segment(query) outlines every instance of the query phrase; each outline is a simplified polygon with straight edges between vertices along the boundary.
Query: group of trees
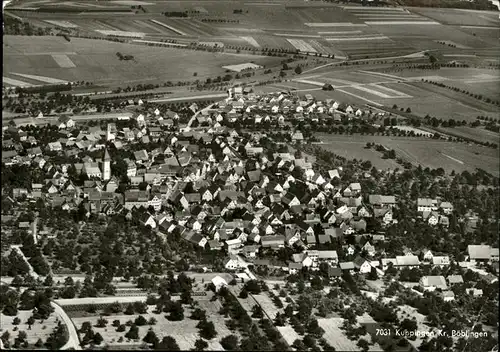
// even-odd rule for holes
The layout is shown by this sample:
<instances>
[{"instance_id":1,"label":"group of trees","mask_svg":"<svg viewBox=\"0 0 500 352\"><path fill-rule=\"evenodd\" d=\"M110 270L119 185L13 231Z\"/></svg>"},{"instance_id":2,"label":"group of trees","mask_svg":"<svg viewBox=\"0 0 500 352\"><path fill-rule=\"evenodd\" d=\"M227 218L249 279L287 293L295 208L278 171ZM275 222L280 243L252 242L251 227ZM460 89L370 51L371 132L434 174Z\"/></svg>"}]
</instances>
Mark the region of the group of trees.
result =
<instances>
[{"instance_id":1,"label":"group of trees","mask_svg":"<svg viewBox=\"0 0 500 352\"><path fill-rule=\"evenodd\" d=\"M484 101L484 102L500 106L500 100L494 100L489 97L478 94L470 93L472 92L460 88L447 85L443 83L424 79L422 79L423 82L431 84L436 86L445 88L468 95L478 100Z\"/></svg>"}]
</instances>

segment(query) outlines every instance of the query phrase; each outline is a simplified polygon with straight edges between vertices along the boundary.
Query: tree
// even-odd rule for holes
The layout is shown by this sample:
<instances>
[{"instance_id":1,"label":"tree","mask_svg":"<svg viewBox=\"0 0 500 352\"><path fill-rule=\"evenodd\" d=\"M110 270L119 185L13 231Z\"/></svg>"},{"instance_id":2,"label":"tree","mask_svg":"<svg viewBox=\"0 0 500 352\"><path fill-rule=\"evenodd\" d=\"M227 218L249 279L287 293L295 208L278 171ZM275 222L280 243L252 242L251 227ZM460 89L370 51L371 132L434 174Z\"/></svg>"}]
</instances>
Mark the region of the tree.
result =
<instances>
[{"instance_id":1,"label":"tree","mask_svg":"<svg viewBox=\"0 0 500 352\"><path fill-rule=\"evenodd\" d=\"M127 307L124 313L124 314L128 315L132 315L135 314L135 310L133 305L130 302Z\"/></svg>"},{"instance_id":2,"label":"tree","mask_svg":"<svg viewBox=\"0 0 500 352\"><path fill-rule=\"evenodd\" d=\"M307 348L303 342L301 340L297 339L293 342L293 343L291 347L295 348L298 351L303 351L307 350Z\"/></svg>"},{"instance_id":3,"label":"tree","mask_svg":"<svg viewBox=\"0 0 500 352\"><path fill-rule=\"evenodd\" d=\"M179 302L174 302L171 307L170 312L168 319L172 321L182 321L184 318L184 310L181 303Z\"/></svg>"},{"instance_id":4,"label":"tree","mask_svg":"<svg viewBox=\"0 0 500 352\"><path fill-rule=\"evenodd\" d=\"M157 348L158 350L175 351L180 351L180 348L177 343L175 339L171 336L165 336L162 340L158 345Z\"/></svg>"},{"instance_id":5,"label":"tree","mask_svg":"<svg viewBox=\"0 0 500 352\"><path fill-rule=\"evenodd\" d=\"M199 351L204 351L207 347L208 349L208 344L205 340L201 339L198 339L195 341L194 350Z\"/></svg>"},{"instance_id":6,"label":"tree","mask_svg":"<svg viewBox=\"0 0 500 352\"><path fill-rule=\"evenodd\" d=\"M97 322L96 327L102 328L106 327L107 323L108 325L108 320L104 319L106 318L100 317Z\"/></svg>"},{"instance_id":7,"label":"tree","mask_svg":"<svg viewBox=\"0 0 500 352\"><path fill-rule=\"evenodd\" d=\"M244 288L245 289L249 292L253 294L260 294L261 292L261 286L258 281L254 280L250 280L245 283Z\"/></svg>"},{"instance_id":8,"label":"tree","mask_svg":"<svg viewBox=\"0 0 500 352\"><path fill-rule=\"evenodd\" d=\"M217 334L213 322L209 322L205 320L206 321L200 321L200 322L197 326L200 330L200 336L205 339L210 340L216 336Z\"/></svg>"},{"instance_id":9,"label":"tree","mask_svg":"<svg viewBox=\"0 0 500 352\"><path fill-rule=\"evenodd\" d=\"M39 338L35 344L35 347L39 348L43 346L43 342L41 338Z\"/></svg>"},{"instance_id":10,"label":"tree","mask_svg":"<svg viewBox=\"0 0 500 352\"><path fill-rule=\"evenodd\" d=\"M143 339L144 342L155 345L156 344L159 342L158 338L156 334L153 330L148 330L148 331L144 338Z\"/></svg>"},{"instance_id":11,"label":"tree","mask_svg":"<svg viewBox=\"0 0 500 352\"><path fill-rule=\"evenodd\" d=\"M12 323L14 325L19 325L21 322L20 318L16 316L13 320Z\"/></svg>"},{"instance_id":12,"label":"tree","mask_svg":"<svg viewBox=\"0 0 500 352\"><path fill-rule=\"evenodd\" d=\"M125 334L125 337L129 339L136 340L134 339L139 339L139 331L138 327L134 324L133 323L130 327L129 331Z\"/></svg>"},{"instance_id":13,"label":"tree","mask_svg":"<svg viewBox=\"0 0 500 352\"><path fill-rule=\"evenodd\" d=\"M148 322L146 318L144 316L140 315L135 319L135 322L134 320L135 325L139 326L143 326L148 324Z\"/></svg>"},{"instance_id":14,"label":"tree","mask_svg":"<svg viewBox=\"0 0 500 352\"><path fill-rule=\"evenodd\" d=\"M224 349L229 351L233 351L238 349L238 337L234 335L229 335L225 337L219 341Z\"/></svg>"},{"instance_id":15,"label":"tree","mask_svg":"<svg viewBox=\"0 0 500 352\"><path fill-rule=\"evenodd\" d=\"M369 349L369 345L368 341L365 341L367 340L360 338L357 344L358 348L359 346L362 350L363 351L368 351Z\"/></svg>"},{"instance_id":16,"label":"tree","mask_svg":"<svg viewBox=\"0 0 500 352\"><path fill-rule=\"evenodd\" d=\"M295 73L300 75L302 72L302 68L299 66L297 66L294 71L295 71Z\"/></svg>"},{"instance_id":17,"label":"tree","mask_svg":"<svg viewBox=\"0 0 500 352\"><path fill-rule=\"evenodd\" d=\"M151 317L148 322L148 325L155 325L157 322L157 320L153 317Z\"/></svg>"},{"instance_id":18,"label":"tree","mask_svg":"<svg viewBox=\"0 0 500 352\"><path fill-rule=\"evenodd\" d=\"M96 333L94 336L93 341L96 345L98 345L102 343L103 339L103 338L100 333Z\"/></svg>"},{"instance_id":19,"label":"tree","mask_svg":"<svg viewBox=\"0 0 500 352\"><path fill-rule=\"evenodd\" d=\"M263 317L263 311L260 305L257 304L252 307L252 318L256 318L259 319Z\"/></svg>"},{"instance_id":20,"label":"tree","mask_svg":"<svg viewBox=\"0 0 500 352\"><path fill-rule=\"evenodd\" d=\"M45 279L43 285L46 286L52 286L53 284L53 277L50 275L48 275Z\"/></svg>"},{"instance_id":21,"label":"tree","mask_svg":"<svg viewBox=\"0 0 500 352\"><path fill-rule=\"evenodd\" d=\"M370 272L367 278L369 279L367 280L371 280L373 281L378 279L378 275L376 269L373 267L372 267Z\"/></svg>"},{"instance_id":22,"label":"tree","mask_svg":"<svg viewBox=\"0 0 500 352\"><path fill-rule=\"evenodd\" d=\"M192 313L190 317L191 319L196 320L206 320L206 312L203 310L199 308L196 308Z\"/></svg>"}]
</instances>

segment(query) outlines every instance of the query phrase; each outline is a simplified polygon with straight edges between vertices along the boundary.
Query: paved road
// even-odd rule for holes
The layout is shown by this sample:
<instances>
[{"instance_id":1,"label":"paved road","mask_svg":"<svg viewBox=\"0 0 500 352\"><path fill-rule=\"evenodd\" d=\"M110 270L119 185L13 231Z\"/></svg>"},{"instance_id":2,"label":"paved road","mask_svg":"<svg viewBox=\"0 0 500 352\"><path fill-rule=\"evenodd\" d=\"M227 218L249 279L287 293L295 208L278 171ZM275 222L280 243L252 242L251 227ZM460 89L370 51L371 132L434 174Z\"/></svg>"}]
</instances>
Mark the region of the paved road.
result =
<instances>
[{"instance_id":1,"label":"paved road","mask_svg":"<svg viewBox=\"0 0 500 352\"><path fill-rule=\"evenodd\" d=\"M63 320L68 330L69 335L68 342L60 349L63 350L70 349L81 350L78 334L74 325L72 321L63 309L55 302L51 302L51 306L55 309L55 313Z\"/></svg>"},{"instance_id":2,"label":"paved road","mask_svg":"<svg viewBox=\"0 0 500 352\"><path fill-rule=\"evenodd\" d=\"M215 98L222 98L227 97L227 93L218 93L216 94L209 94L194 96L185 97L169 98L158 99L148 100L148 102L156 103L165 102L185 101L188 100L208 99Z\"/></svg>"}]
</instances>

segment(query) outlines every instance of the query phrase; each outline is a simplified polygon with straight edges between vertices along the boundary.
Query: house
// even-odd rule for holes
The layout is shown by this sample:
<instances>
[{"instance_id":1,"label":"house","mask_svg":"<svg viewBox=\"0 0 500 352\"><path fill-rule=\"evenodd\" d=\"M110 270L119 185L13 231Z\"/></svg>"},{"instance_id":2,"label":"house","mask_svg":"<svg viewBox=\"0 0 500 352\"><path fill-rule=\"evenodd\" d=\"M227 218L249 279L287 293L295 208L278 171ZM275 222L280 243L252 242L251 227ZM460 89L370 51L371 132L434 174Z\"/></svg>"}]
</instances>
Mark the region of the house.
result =
<instances>
[{"instance_id":1,"label":"house","mask_svg":"<svg viewBox=\"0 0 500 352\"><path fill-rule=\"evenodd\" d=\"M389 265L392 265L393 267L397 266L397 259L395 258L382 258L381 261L382 266L382 270L386 271L389 267Z\"/></svg>"},{"instance_id":2,"label":"house","mask_svg":"<svg viewBox=\"0 0 500 352\"><path fill-rule=\"evenodd\" d=\"M289 263L288 266L288 270L290 274L295 274L303 268L303 264L301 263Z\"/></svg>"},{"instance_id":3,"label":"house","mask_svg":"<svg viewBox=\"0 0 500 352\"><path fill-rule=\"evenodd\" d=\"M446 290L447 288L447 284L445 278L442 276L424 276L420 279L419 283L422 288L427 291L432 291L436 289Z\"/></svg>"},{"instance_id":4,"label":"house","mask_svg":"<svg viewBox=\"0 0 500 352\"><path fill-rule=\"evenodd\" d=\"M370 272L371 270L371 265L369 261L359 256L355 258L353 262L356 269L358 269L360 273L365 274Z\"/></svg>"},{"instance_id":5,"label":"house","mask_svg":"<svg viewBox=\"0 0 500 352\"><path fill-rule=\"evenodd\" d=\"M153 229L157 228L156 227L156 222L154 217L150 214L146 212L139 216L139 220L143 226L148 226L148 225Z\"/></svg>"},{"instance_id":6,"label":"house","mask_svg":"<svg viewBox=\"0 0 500 352\"><path fill-rule=\"evenodd\" d=\"M242 246L240 253L246 257L249 258L254 258L256 257L260 246L256 245L248 245L243 247Z\"/></svg>"},{"instance_id":7,"label":"house","mask_svg":"<svg viewBox=\"0 0 500 352\"><path fill-rule=\"evenodd\" d=\"M333 267L329 266L328 269L328 277L331 279L337 279L341 277L342 275L342 270L341 268Z\"/></svg>"},{"instance_id":8,"label":"house","mask_svg":"<svg viewBox=\"0 0 500 352\"><path fill-rule=\"evenodd\" d=\"M224 267L228 270L236 270L241 268L240 262L238 258L234 255L230 255L224 262Z\"/></svg>"},{"instance_id":9,"label":"house","mask_svg":"<svg viewBox=\"0 0 500 352\"><path fill-rule=\"evenodd\" d=\"M362 250L366 251L368 255L369 256L371 257L375 255L376 251L374 246L369 242L371 241L366 241L366 243L362 246Z\"/></svg>"},{"instance_id":10,"label":"house","mask_svg":"<svg viewBox=\"0 0 500 352\"><path fill-rule=\"evenodd\" d=\"M420 263L420 262L417 256L413 255L405 255L403 256L396 256L396 261L397 267L402 267L415 268L419 267Z\"/></svg>"},{"instance_id":11,"label":"house","mask_svg":"<svg viewBox=\"0 0 500 352\"><path fill-rule=\"evenodd\" d=\"M225 279L220 276L215 276L211 281L215 288L215 291L218 292L222 287L226 287L228 284Z\"/></svg>"},{"instance_id":12,"label":"house","mask_svg":"<svg viewBox=\"0 0 500 352\"><path fill-rule=\"evenodd\" d=\"M446 302L453 301L455 299L455 295L453 291L443 291L442 293L442 297L445 303Z\"/></svg>"},{"instance_id":13,"label":"house","mask_svg":"<svg viewBox=\"0 0 500 352\"><path fill-rule=\"evenodd\" d=\"M482 297L483 293L483 290L481 289L471 288L467 288L466 291L466 293L473 296L474 297Z\"/></svg>"},{"instance_id":14,"label":"house","mask_svg":"<svg viewBox=\"0 0 500 352\"><path fill-rule=\"evenodd\" d=\"M425 212L425 211L429 212L433 211L438 210L437 205L437 200L428 198L418 198L417 201L417 211L420 212Z\"/></svg>"},{"instance_id":15,"label":"house","mask_svg":"<svg viewBox=\"0 0 500 352\"><path fill-rule=\"evenodd\" d=\"M422 255L422 259L425 261L431 261L433 257L433 255L431 251L427 249L425 249L421 251Z\"/></svg>"},{"instance_id":16,"label":"house","mask_svg":"<svg viewBox=\"0 0 500 352\"><path fill-rule=\"evenodd\" d=\"M285 243L285 236L281 235L269 235L265 236L262 236L261 241L261 243L262 247L271 248L283 248Z\"/></svg>"},{"instance_id":17,"label":"house","mask_svg":"<svg viewBox=\"0 0 500 352\"><path fill-rule=\"evenodd\" d=\"M239 252L240 247L244 246L243 245L240 239L236 238L236 239L227 240L225 243L227 250L230 253L235 252Z\"/></svg>"},{"instance_id":18,"label":"house","mask_svg":"<svg viewBox=\"0 0 500 352\"><path fill-rule=\"evenodd\" d=\"M449 275L447 278L449 286L450 285L456 284L460 284L464 283L463 277L460 275Z\"/></svg>"},{"instance_id":19,"label":"house","mask_svg":"<svg viewBox=\"0 0 500 352\"><path fill-rule=\"evenodd\" d=\"M441 209L444 213L445 214L450 215L453 211L454 207L453 206L450 202L441 202L439 205L439 209Z\"/></svg>"},{"instance_id":20,"label":"house","mask_svg":"<svg viewBox=\"0 0 500 352\"><path fill-rule=\"evenodd\" d=\"M292 134L292 142L300 142L304 140L304 138L302 132L296 132Z\"/></svg>"},{"instance_id":21,"label":"house","mask_svg":"<svg viewBox=\"0 0 500 352\"><path fill-rule=\"evenodd\" d=\"M442 267L450 265L450 261L449 256L433 256L432 261L432 265Z\"/></svg>"},{"instance_id":22,"label":"house","mask_svg":"<svg viewBox=\"0 0 500 352\"><path fill-rule=\"evenodd\" d=\"M333 250L318 250L318 262L325 262L333 266L337 265L338 261L338 256L337 251Z\"/></svg>"},{"instance_id":23,"label":"house","mask_svg":"<svg viewBox=\"0 0 500 352\"><path fill-rule=\"evenodd\" d=\"M341 270L346 270L353 274L355 267L355 266L353 262L343 262L339 264Z\"/></svg>"},{"instance_id":24,"label":"house","mask_svg":"<svg viewBox=\"0 0 500 352\"><path fill-rule=\"evenodd\" d=\"M438 224L439 220L439 215L438 213L434 211L430 212L428 211L424 211L422 215L422 219L427 220L428 224L434 226Z\"/></svg>"},{"instance_id":25,"label":"house","mask_svg":"<svg viewBox=\"0 0 500 352\"><path fill-rule=\"evenodd\" d=\"M395 196L381 195L369 195L369 203L374 206L384 207L386 206L393 207L396 205L396 201Z\"/></svg>"},{"instance_id":26,"label":"house","mask_svg":"<svg viewBox=\"0 0 500 352\"><path fill-rule=\"evenodd\" d=\"M472 263L477 261L482 262L487 262L491 260L492 258L492 247L488 245L469 245L467 250L468 250L469 259ZM496 252L498 256L498 249L496 249Z\"/></svg>"}]
</instances>

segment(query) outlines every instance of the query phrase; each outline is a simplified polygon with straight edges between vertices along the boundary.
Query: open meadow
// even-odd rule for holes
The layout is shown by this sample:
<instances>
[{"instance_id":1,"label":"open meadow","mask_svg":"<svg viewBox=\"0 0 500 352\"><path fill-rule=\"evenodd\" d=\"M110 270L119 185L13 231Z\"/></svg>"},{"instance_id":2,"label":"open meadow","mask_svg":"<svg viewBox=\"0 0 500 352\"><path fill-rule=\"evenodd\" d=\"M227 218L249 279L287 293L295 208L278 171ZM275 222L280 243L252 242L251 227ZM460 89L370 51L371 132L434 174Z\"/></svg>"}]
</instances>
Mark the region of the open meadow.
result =
<instances>
[{"instance_id":1,"label":"open meadow","mask_svg":"<svg viewBox=\"0 0 500 352\"><path fill-rule=\"evenodd\" d=\"M381 169L393 168L397 167L402 168L395 160L381 158L382 154L372 149L364 149L367 142L381 144L390 149L394 149L397 155L414 164L435 169L442 167L446 172L476 171L474 169L480 168L496 176L500 174L499 170L500 164L498 156L498 150L482 146L423 138L377 136L363 135L334 135L319 133L315 135L322 141L321 147L344 157L371 161L374 166Z\"/></svg>"}]
</instances>

